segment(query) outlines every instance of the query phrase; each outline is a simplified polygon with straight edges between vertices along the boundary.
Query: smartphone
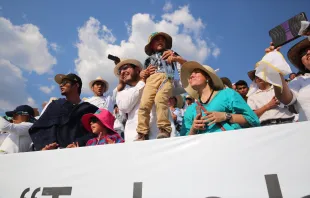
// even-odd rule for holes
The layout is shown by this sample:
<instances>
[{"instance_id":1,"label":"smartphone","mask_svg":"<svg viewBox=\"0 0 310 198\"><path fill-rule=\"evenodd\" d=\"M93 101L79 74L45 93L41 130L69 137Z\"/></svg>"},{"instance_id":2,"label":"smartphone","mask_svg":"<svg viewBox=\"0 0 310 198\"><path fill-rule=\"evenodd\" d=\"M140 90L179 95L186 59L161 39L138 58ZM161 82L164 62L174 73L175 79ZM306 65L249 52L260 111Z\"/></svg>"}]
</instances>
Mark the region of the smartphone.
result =
<instances>
[{"instance_id":1,"label":"smartphone","mask_svg":"<svg viewBox=\"0 0 310 198\"><path fill-rule=\"evenodd\" d=\"M271 37L273 44L275 47L276 48L284 45L300 37L298 34L301 27L301 21L307 21L306 13L302 12L301 13L291 18L279 25L269 31L269 36Z\"/></svg>"}]
</instances>

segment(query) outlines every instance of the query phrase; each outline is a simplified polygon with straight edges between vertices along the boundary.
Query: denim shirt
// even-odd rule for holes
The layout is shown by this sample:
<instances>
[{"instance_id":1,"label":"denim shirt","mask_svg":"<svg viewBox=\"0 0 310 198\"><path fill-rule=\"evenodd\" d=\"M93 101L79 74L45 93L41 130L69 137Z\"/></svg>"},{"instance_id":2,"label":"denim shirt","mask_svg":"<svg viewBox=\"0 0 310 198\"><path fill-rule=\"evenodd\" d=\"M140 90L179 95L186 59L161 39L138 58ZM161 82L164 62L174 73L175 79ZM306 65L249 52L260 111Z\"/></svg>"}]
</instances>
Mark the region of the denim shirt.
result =
<instances>
[{"instance_id":1,"label":"denim shirt","mask_svg":"<svg viewBox=\"0 0 310 198\"><path fill-rule=\"evenodd\" d=\"M162 56L162 52L157 52L148 57L145 61L144 68L146 68L150 65L157 67L156 72L159 73L165 73L167 76L167 78L173 79L175 75L175 69L176 67L174 63L170 64L166 63L168 62L166 61L161 58Z\"/></svg>"}]
</instances>

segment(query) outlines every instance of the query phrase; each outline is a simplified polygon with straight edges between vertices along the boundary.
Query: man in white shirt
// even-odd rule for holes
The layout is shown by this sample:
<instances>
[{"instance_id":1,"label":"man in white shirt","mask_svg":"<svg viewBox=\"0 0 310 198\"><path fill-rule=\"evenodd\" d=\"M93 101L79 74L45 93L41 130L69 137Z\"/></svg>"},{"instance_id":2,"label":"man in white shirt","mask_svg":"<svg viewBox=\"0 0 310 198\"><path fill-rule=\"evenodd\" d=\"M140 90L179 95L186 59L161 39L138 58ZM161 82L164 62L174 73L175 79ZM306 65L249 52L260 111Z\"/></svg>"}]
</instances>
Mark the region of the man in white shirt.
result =
<instances>
[{"instance_id":1,"label":"man in white shirt","mask_svg":"<svg viewBox=\"0 0 310 198\"><path fill-rule=\"evenodd\" d=\"M293 122L294 118L294 114L290 112L288 108L282 104L276 99L273 86L259 78L255 75L255 70L251 70L248 74L251 80L255 82L258 88L255 92L250 95L247 100L248 105L252 108L259 118L262 126L271 125L276 124L289 123Z\"/></svg>"},{"instance_id":2,"label":"man in white shirt","mask_svg":"<svg viewBox=\"0 0 310 198\"><path fill-rule=\"evenodd\" d=\"M114 70L115 75L119 78L119 83L116 89L117 89L116 102L119 109L121 111L128 114L127 120L124 133L125 133L125 142L131 142L136 140L138 135L136 130L138 122L138 111L143 90L145 85L145 81L151 72L155 72L155 68L151 67L147 69L142 71L142 64L138 60L132 59L126 59L117 64ZM155 105L153 105L150 117L150 131L148 139L156 139L158 131L156 120L156 116ZM175 127L172 121L172 135L175 135Z\"/></svg>"},{"instance_id":3,"label":"man in white shirt","mask_svg":"<svg viewBox=\"0 0 310 198\"><path fill-rule=\"evenodd\" d=\"M94 95L94 96L85 100L85 101L98 107L99 108L101 108L106 109L112 113L113 113L113 109L114 103L111 96L110 95L106 96L103 95L108 91L109 87L109 83L100 77L97 77L96 79L91 81L89 84L90 89L93 91Z\"/></svg>"},{"instance_id":4,"label":"man in white shirt","mask_svg":"<svg viewBox=\"0 0 310 198\"><path fill-rule=\"evenodd\" d=\"M16 109L12 111L6 112L6 115L13 118L13 124L2 117L0 117L0 131L3 131L7 133L6 137L3 141L0 147L0 154L8 154L22 152L27 152L31 150L31 144L32 142L30 136L28 132L29 128L32 126L34 121L35 121L34 116L34 112L33 108L27 105L21 105L16 108Z\"/></svg>"}]
</instances>

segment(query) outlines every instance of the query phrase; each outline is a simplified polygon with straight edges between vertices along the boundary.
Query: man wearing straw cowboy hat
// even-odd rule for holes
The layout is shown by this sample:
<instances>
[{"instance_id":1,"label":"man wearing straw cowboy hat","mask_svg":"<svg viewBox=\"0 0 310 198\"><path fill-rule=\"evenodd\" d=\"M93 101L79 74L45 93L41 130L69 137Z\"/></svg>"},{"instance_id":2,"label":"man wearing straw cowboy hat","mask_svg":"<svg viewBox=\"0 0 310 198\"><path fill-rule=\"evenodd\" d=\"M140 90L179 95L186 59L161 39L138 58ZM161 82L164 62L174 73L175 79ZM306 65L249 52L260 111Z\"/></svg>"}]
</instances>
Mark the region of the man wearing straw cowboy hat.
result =
<instances>
[{"instance_id":1,"label":"man wearing straw cowboy hat","mask_svg":"<svg viewBox=\"0 0 310 198\"><path fill-rule=\"evenodd\" d=\"M181 95L176 95L178 96L173 96L169 98L168 104L170 109L172 118L176 127L176 129L179 133L180 132L182 125L182 119L183 121L182 114L182 109L184 105L184 103L183 99Z\"/></svg>"},{"instance_id":2,"label":"man wearing straw cowboy hat","mask_svg":"<svg viewBox=\"0 0 310 198\"><path fill-rule=\"evenodd\" d=\"M85 100L85 102L89 102L89 103L94 105L98 107L98 108L102 108L107 110L113 113L113 101L111 96L104 96L103 94L107 92L109 88L109 86L108 82L100 77L95 78L97 79L92 80L89 84L89 88L93 91L94 95L94 96Z\"/></svg>"},{"instance_id":3,"label":"man wearing straw cowboy hat","mask_svg":"<svg viewBox=\"0 0 310 198\"><path fill-rule=\"evenodd\" d=\"M136 140L138 135L136 130L138 122L138 111L143 90L145 85L145 81L151 72L152 73L156 71L152 68L149 68L145 70L142 70L142 64L138 60L132 59L124 59L115 66L114 71L115 76L119 78L119 83L117 87L116 102L120 111L128 114L128 118L126 124L124 132L125 142L131 142ZM149 139L155 139L157 136L158 130L157 128L155 106L154 105L150 114L150 130ZM175 133L175 128L173 123L170 124L173 130L173 133Z\"/></svg>"}]
</instances>

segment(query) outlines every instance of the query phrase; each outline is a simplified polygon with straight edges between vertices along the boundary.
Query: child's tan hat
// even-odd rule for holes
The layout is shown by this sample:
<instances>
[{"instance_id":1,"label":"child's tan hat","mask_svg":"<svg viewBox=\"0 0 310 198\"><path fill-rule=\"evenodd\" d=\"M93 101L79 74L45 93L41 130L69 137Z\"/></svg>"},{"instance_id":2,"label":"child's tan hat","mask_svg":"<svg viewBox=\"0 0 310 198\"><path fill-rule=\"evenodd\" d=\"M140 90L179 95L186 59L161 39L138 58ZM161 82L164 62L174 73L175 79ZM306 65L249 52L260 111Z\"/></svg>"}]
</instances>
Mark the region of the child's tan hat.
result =
<instances>
[{"instance_id":1,"label":"child's tan hat","mask_svg":"<svg viewBox=\"0 0 310 198\"><path fill-rule=\"evenodd\" d=\"M169 34L162 32L155 32L153 33L149 36L148 43L145 47L145 53L150 56L152 53L151 45L150 45L152 41L155 37L160 35L165 37L166 41L166 49L171 49L172 47L172 38Z\"/></svg>"}]
</instances>

